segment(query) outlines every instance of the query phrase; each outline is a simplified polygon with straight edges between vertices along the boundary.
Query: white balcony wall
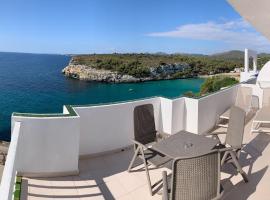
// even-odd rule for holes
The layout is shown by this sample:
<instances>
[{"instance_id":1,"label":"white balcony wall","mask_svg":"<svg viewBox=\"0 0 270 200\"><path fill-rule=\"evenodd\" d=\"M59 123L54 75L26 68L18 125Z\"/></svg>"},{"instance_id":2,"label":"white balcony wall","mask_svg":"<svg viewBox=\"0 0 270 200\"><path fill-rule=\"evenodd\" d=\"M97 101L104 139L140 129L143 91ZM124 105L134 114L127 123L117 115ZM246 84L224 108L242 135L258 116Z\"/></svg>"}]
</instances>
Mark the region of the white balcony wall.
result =
<instances>
[{"instance_id":1,"label":"white balcony wall","mask_svg":"<svg viewBox=\"0 0 270 200\"><path fill-rule=\"evenodd\" d=\"M22 123L20 134L21 134L18 147L17 166L17 171L24 175L35 176L48 176L61 175L74 174L78 172L79 137L80 136L79 121L79 117L22 117L12 116L12 127L17 121Z\"/></svg>"},{"instance_id":2,"label":"white balcony wall","mask_svg":"<svg viewBox=\"0 0 270 200\"><path fill-rule=\"evenodd\" d=\"M96 106L76 107L74 108L80 117L80 156L84 156L96 154L114 150L123 148L128 146L132 144L131 139L134 138L133 125L133 113L134 107L143 104L153 104L154 108L155 121L157 130L163 130L163 128L168 126L166 123L162 125L162 118L160 112L160 97L155 98L114 104Z\"/></svg>"},{"instance_id":3,"label":"white balcony wall","mask_svg":"<svg viewBox=\"0 0 270 200\"><path fill-rule=\"evenodd\" d=\"M185 102L185 110L184 108L185 114L185 130L189 132L197 134L198 132L198 99L188 98L186 97L184 98Z\"/></svg>"},{"instance_id":4,"label":"white balcony wall","mask_svg":"<svg viewBox=\"0 0 270 200\"><path fill-rule=\"evenodd\" d=\"M22 122L21 131L22 138L20 139L18 155L18 171L24 174L35 176L44 176L74 173L78 171L78 162L79 156L85 156L99 154L121 149L133 144L131 140L134 136L133 119L133 111L136 106L144 104L152 104L154 107L154 111L156 127L158 131L170 134L174 134L182 130L185 130L197 134L201 134L206 132L214 126L219 115L231 106L235 101L238 85L198 99L188 98L178 98L173 100L160 97L134 101L104 105L90 106L79 106L73 107L78 116L72 117L68 116L62 117L35 117L31 116L27 117L12 116L12 122L13 126L17 122ZM64 107L64 113L68 115L68 110Z\"/></svg>"},{"instance_id":5,"label":"white balcony wall","mask_svg":"<svg viewBox=\"0 0 270 200\"><path fill-rule=\"evenodd\" d=\"M252 103L254 107L258 107L261 108L262 106L263 93L263 89L257 84L242 84L243 87L248 87L252 88L253 101Z\"/></svg>"},{"instance_id":6,"label":"white balcony wall","mask_svg":"<svg viewBox=\"0 0 270 200\"><path fill-rule=\"evenodd\" d=\"M180 131L185 130L186 124L186 114L185 99L183 98L177 98L179 99L172 100L172 109L171 126L171 134L174 134Z\"/></svg>"},{"instance_id":7,"label":"white balcony wall","mask_svg":"<svg viewBox=\"0 0 270 200\"><path fill-rule=\"evenodd\" d=\"M202 98L198 99L198 114L197 133L201 134L205 133L214 127L219 116L229 108L235 103L238 87L240 87L240 85L236 85L227 89L214 93Z\"/></svg>"},{"instance_id":8,"label":"white balcony wall","mask_svg":"<svg viewBox=\"0 0 270 200\"><path fill-rule=\"evenodd\" d=\"M160 115L162 124L162 128L163 129L159 130L165 133L170 134L172 133L172 101L173 100L165 98L161 97L160 100Z\"/></svg>"},{"instance_id":9,"label":"white balcony wall","mask_svg":"<svg viewBox=\"0 0 270 200\"><path fill-rule=\"evenodd\" d=\"M8 154L3 173L2 180L1 179L0 194L1 200L12 200L13 198L14 187L15 183L16 173L18 153L17 146L18 148L18 141L20 133L20 122L16 122L13 128L11 140L8 152Z\"/></svg>"}]
</instances>

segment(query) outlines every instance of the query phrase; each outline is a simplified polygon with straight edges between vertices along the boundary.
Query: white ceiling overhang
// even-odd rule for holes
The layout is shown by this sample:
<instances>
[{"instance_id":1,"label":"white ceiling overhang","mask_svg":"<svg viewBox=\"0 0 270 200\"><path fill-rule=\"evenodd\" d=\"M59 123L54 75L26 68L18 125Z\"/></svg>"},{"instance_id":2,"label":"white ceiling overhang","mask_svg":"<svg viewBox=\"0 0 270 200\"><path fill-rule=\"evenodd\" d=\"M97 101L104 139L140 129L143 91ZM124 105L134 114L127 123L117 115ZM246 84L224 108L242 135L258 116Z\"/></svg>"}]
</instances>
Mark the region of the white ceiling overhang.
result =
<instances>
[{"instance_id":1,"label":"white ceiling overhang","mask_svg":"<svg viewBox=\"0 0 270 200\"><path fill-rule=\"evenodd\" d=\"M270 40L270 0L227 0L238 13L247 21L252 24L255 29L260 32L266 37Z\"/></svg>"}]
</instances>

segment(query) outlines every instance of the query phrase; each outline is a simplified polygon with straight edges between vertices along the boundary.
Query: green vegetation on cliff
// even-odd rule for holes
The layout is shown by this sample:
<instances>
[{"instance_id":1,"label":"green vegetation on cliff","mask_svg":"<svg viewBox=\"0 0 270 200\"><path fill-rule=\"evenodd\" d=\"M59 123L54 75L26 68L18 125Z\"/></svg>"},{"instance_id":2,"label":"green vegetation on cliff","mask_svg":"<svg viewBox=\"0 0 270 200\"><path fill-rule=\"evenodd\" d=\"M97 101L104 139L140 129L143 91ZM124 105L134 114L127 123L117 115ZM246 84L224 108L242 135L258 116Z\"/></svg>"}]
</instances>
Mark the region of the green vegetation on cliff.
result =
<instances>
[{"instance_id":1,"label":"green vegetation on cliff","mask_svg":"<svg viewBox=\"0 0 270 200\"><path fill-rule=\"evenodd\" d=\"M222 76L214 76L206 79L205 81L201 86L200 91L200 95L204 95L210 93L215 92L221 89L222 88L230 86L238 83L239 81L232 77Z\"/></svg>"},{"instance_id":2,"label":"green vegetation on cliff","mask_svg":"<svg viewBox=\"0 0 270 200\"><path fill-rule=\"evenodd\" d=\"M80 64L99 69L104 69L118 72L122 74L126 74L131 75L137 77L148 77L150 74L150 68L155 68L164 65L184 63L191 67L173 75L174 78L180 78L193 77L199 75L217 74L218 73L230 72L232 70L236 67L242 67L242 62L234 61L230 61L222 59L217 58L213 58L209 56L183 55L179 54L162 55L151 54L94 54L90 55L82 55L73 57L73 64Z\"/></svg>"},{"instance_id":3,"label":"green vegetation on cliff","mask_svg":"<svg viewBox=\"0 0 270 200\"><path fill-rule=\"evenodd\" d=\"M211 77L208 77L201 86L200 88L200 92L198 93L194 93L190 91L187 92L183 95L190 97L197 97L205 95L218 91L222 88L231 86L237 84L239 81L232 77L224 76L215 76Z\"/></svg>"},{"instance_id":4,"label":"green vegetation on cliff","mask_svg":"<svg viewBox=\"0 0 270 200\"><path fill-rule=\"evenodd\" d=\"M145 53L137 54L99 54L79 55L73 56L72 63L73 64L83 65L98 69L103 69L112 71L133 76L137 78L142 78L149 77L154 74L150 70L156 69L162 66L171 65L183 64L189 66L170 74L172 78L186 78L195 77L199 75L210 75L222 73L227 73L231 71L235 68L242 68L244 61L244 52L240 51L231 51L222 53L210 55L177 54L149 54ZM258 55L258 66L259 70L270 58L270 55L262 53ZM161 78L163 78L161 73Z\"/></svg>"}]
</instances>

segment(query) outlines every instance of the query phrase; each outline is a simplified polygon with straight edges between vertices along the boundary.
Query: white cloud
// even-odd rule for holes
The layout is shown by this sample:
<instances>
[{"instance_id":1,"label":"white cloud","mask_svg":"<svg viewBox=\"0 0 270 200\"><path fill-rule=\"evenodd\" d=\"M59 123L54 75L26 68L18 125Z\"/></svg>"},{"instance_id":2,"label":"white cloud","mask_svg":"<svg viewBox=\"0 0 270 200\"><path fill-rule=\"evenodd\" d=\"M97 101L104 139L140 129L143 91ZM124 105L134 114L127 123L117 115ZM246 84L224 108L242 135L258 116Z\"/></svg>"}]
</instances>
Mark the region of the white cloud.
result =
<instances>
[{"instance_id":1,"label":"white cloud","mask_svg":"<svg viewBox=\"0 0 270 200\"><path fill-rule=\"evenodd\" d=\"M220 41L231 48L240 49L247 48L251 48L260 51L270 51L270 44L268 40L260 34L252 29L252 27L245 21L241 19L229 21L219 22L221 23L214 22L210 22L194 24L188 24L178 27L174 30L163 32L156 32L147 34L148 36L155 37L183 38L188 39L201 40L216 41Z\"/></svg>"}]
</instances>

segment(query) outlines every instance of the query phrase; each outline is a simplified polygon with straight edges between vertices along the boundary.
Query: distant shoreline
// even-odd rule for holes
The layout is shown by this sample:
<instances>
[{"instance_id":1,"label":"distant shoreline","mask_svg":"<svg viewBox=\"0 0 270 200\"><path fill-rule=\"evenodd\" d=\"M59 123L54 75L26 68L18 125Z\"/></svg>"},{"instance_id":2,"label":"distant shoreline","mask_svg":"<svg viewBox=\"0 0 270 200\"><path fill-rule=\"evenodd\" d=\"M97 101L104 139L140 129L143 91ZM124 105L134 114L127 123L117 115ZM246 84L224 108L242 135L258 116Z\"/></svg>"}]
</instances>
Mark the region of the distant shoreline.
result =
<instances>
[{"instance_id":1,"label":"distant shoreline","mask_svg":"<svg viewBox=\"0 0 270 200\"><path fill-rule=\"evenodd\" d=\"M210 75L200 75L197 77L202 78L206 78L216 76L220 76L218 75L222 76L225 76L232 77L239 81L240 79L240 73L238 72L234 72L236 73L229 72L231 73L222 73Z\"/></svg>"}]
</instances>

